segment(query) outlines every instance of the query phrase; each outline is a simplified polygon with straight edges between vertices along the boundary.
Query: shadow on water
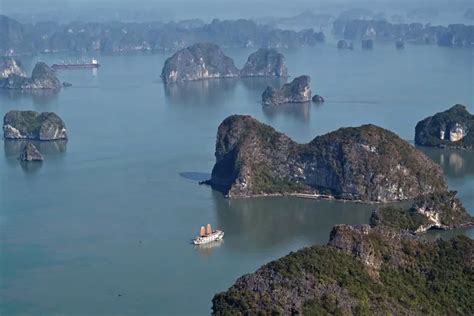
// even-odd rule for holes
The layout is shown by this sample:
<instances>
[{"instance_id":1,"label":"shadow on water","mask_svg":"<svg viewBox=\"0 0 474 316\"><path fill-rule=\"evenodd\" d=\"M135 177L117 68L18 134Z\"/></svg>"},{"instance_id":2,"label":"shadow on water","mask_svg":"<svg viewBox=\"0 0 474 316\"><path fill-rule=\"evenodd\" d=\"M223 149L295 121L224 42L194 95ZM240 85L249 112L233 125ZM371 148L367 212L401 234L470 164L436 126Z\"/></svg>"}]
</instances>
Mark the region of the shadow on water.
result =
<instances>
[{"instance_id":1,"label":"shadow on water","mask_svg":"<svg viewBox=\"0 0 474 316\"><path fill-rule=\"evenodd\" d=\"M188 105L193 106L216 105L224 102L230 98L229 93L233 91L235 88L239 79L233 78L229 78L225 79L215 79L194 81L179 83L167 84L163 85L166 99L171 105Z\"/></svg>"},{"instance_id":2,"label":"shadow on water","mask_svg":"<svg viewBox=\"0 0 474 316\"><path fill-rule=\"evenodd\" d=\"M0 98L9 101L17 101L24 98L31 98L34 105L44 105L49 103L57 98L59 90L51 90L47 89L41 90L32 90L26 91L20 90L0 89Z\"/></svg>"},{"instance_id":3,"label":"shadow on water","mask_svg":"<svg viewBox=\"0 0 474 316\"><path fill-rule=\"evenodd\" d=\"M262 106L262 110L264 114L267 119L272 120L276 119L281 116L282 117L287 118L289 117L302 122L309 122L311 109L313 105L311 102L307 102L303 103L285 104L274 106Z\"/></svg>"},{"instance_id":4,"label":"shadow on water","mask_svg":"<svg viewBox=\"0 0 474 316\"><path fill-rule=\"evenodd\" d=\"M340 202L336 201L322 201L289 197L267 197L229 200L224 198L219 192L213 191L212 195L217 213L218 227L226 233L226 246L238 251L247 252L258 251L290 242L294 239L304 240L311 244L325 244L328 240L331 229L337 224L350 224L354 225L368 223L371 214L376 206L368 204Z\"/></svg>"},{"instance_id":5,"label":"shadow on water","mask_svg":"<svg viewBox=\"0 0 474 316\"><path fill-rule=\"evenodd\" d=\"M33 174L36 173L40 169L42 165L42 161L21 161L19 162L22 169L25 173Z\"/></svg>"},{"instance_id":6,"label":"shadow on water","mask_svg":"<svg viewBox=\"0 0 474 316\"><path fill-rule=\"evenodd\" d=\"M198 182L208 180L211 178L211 174L210 173L196 172L182 172L178 174L185 179L192 180Z\"/></svg>"},{"instance_id":7,"label":"shadow on water","mask_svg":"<svg viewBox=\"0 0 474 316\"><path fill-rule=\"evenodd\" d=\"M468 151L452 149L446 149L423 147L417 147L421 150L429 157L434 161L441 165L444 171L447 176L452 178L465 177L468 175L474 175L474 151Z\"/></svg>"}]
</instances>

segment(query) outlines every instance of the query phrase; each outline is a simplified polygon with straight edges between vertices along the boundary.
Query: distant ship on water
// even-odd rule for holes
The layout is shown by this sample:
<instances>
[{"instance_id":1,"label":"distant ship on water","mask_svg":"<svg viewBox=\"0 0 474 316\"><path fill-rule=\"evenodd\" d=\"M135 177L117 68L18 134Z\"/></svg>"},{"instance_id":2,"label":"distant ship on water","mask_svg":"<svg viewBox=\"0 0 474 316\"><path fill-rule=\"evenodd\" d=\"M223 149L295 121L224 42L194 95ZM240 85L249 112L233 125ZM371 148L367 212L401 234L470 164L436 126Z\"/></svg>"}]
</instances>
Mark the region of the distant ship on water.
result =
<instances>
[{"instance_id":1,"label":"distant ship on water","mask_svg":"<svg viewBox=\"0 0 474 316\"><path fill-rule=\"evenodd\" d=\"M224 232L219 230L212 230L211 224L207 224L207 227L201 226L199 235L193 239L193 243L196 245L200 245L204 244L223 239L224 235Z\"/></svg>"},{"instance_id":2,"label":"distant ship on water","mask_svg":"<svg viewBox=\"0 0 474 316\"><path fill-rule=\"evenodd\" d=\"M100 67L100 65L97 59L93 58L90 62L70 62L66 63L64 62L60 64L54 64L51 66L54 70L61 69L79 69L96 68Z\"/></svg>"}]
</instances>

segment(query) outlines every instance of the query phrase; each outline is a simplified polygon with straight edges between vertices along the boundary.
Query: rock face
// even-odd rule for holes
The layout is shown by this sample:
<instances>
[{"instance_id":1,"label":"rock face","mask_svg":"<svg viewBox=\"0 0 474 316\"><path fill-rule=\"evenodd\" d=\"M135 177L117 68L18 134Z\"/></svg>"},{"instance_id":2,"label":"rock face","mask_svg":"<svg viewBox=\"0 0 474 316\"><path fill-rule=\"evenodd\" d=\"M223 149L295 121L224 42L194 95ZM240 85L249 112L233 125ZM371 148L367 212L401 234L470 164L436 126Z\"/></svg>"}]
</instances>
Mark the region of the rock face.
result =
<instances>
[{"instance_id":1,"label":"rock face","mask_svg":"<svg viewBox=\"0 0 474 316\"><path fill-rule=\"evenodd\" d=\"M407 231L414 234L422 233L430 229L441 229L445 230L469 226L474 226L474 219L463 206L461 202L456 196L456 192L446 192L417 197L411 207L407 209L391 206L378 209L372 214L370 221L372 226L384 226L399 230Z\"/></svg>"},{"instance_id":2,"label":"rock face","mask_svg":"<svg viewBox=\"0 0 474 316\"><path fill-rule=\"evenodd\" d=\"M287 69L284 55L274 49L260 48L257 52L253 53L249 56L247 61L240 73L241 77L287 77L288 73Z\"/></svg>"},{"instance_id":3,"label":"rock face","mask_svg":"<svg viewBox=\"0 0 474 316\"><path fill-rule=\"evenodd\" d=\"M19 159L22 161L43 161L43 157L37 148L31 143L27 143L23 148L20 154Z\"/></svg>"},{"instance_id":4,"label":"rock face","mask_svg":"<svg viewBox=\"0 0 474 316\"><path fill-rule=\"evenodd\" d=\"M417 123L415 130L415 143L422 146L443 147L449 147L471 149L474 147L474 115L470 114L463 105L457 104L446 111L435 114L434 116L428 117Z\"/></svg>"},{"instance_id":5,"label":"rock face","mask_svg":"<svg viewBox=\"0 0 474 316\"><path fill-rule=\"evenodd\" d=\"M312 98L312 101L316 103L324 103L325 101L325 99L321 96L316 94L316 96L315 94Z\"/></svg>"},{"instance_id":6,"label":"rock face","mask_svg":"<svg viewBox=\"0 0 474 316\"><path fill-rule=\"evenodd\" d=\"M232 59L224 54L223 52L217 45L208 43L199 43L176 52L172 57L167 59L163 68L161 76L162 80L167 83L181 82L217 78L230 78L239 76L239 70L236 68Z\"/></svg>"},{"instance_id":7,"label":"rock face","mask_svg":"<svg viewBox=\"0 0 474 316\"><path fill-rule=\"evenodd\" d=\"M373 49L374 43L373 45L373 40L371 39L363 39L361 43L362 45L362 49L369 50Z\"/></svg>"},{"instance_id":8,"label":"rock face","mask_svg":"<svg viewBox=\"0 0 474 316\"><path fill-rule=\"evenodd\" d=\"M26 76L26 75L20 63L16 60L12 58L6 57L0 57L0 80L6 78L7 78L11 75L22 76Z\"/></svg>"},{"instance_id":9,"label":"rock face","mask_svg":"<svg viewBox=\"0 0 474 316\"><path fill-rule=\"evenodd\" d=\"M0 80L0 88L8 89L25 90L47 89L52 90L61 89L61 83L57 77L52 69L43 62L38 62L33 69L31 78L26 77L22 74L18 74L18 71L14 73L10 73L6 78Z\"/></svg>"},{"instance_id":10,"label":"rock face","mask_svg":"<svg viewBox=\"0 0 474 316\"><path fill-rule=\"evenodd\" d=\"M310 77L305 75L303 76L297 77L291 82L283 85L280 89L276 89L269 86L265 90L262 95L262 103L265 105L277 105L287 103L298 103L307 102L311 100Z\"/></svg>"},{"instance_id":11,"label":"rock face","mask_svg":"<svg viewBox=\"0 0 474 316\"><path fill-rule=\"evenodd\" d=\"M373 125L366 125L355 128L345 128L317 137L307 144L298 144L283 134L249 116L233 115L224 120L218 128L215 156L216 160L211 179L207 182L230 197L246 197L269 194L298 194L325 195L341 199L369 201L392 201L410 199L420 195L446 191L446 185L441 168L422 153L392 132Z\"/></svg>"},{"instance_id":12,"label":"rock face","mask_svg":"<svg viewBox=\"0 0 474 316\"><path fill-rule=\"evenodd\" d=\"M54 113L50 112L46 112L40 113L32 111L9 111L4 117L4 122L3 127L5 139L30 139L43 141L48 140L67 139L66 127L62 119Z\"/></svg>"},{"instance_id":13,"label":"rock face","mask_svg":"<svg viewBox=\"0 0 474 316\"><path fill-rule=\"evenodd\" d=\"M353 50L353 43L349 41L345 40L339 40L337 44L337 48L340 49L346 49Z\"/></svg>"},{"instance_id":14,"label":"rock face","mask_svg":"<svg viewBox=\"0 0 474 316\"><path fill-rule=\"evenodd\" d=\"M474 267L474 241L464 236L458 236L449 240L423 241L408 234L403 234L386 227L356 226L340 225L333 228L328 245L308 247L264 265L254 273L242 276L227 291L217 294L213 299L213 315L394 315L419 315L473 314L474 309L472 271ZM444 289L439 291L432 289Z\"/></svg>"}]
</instances>

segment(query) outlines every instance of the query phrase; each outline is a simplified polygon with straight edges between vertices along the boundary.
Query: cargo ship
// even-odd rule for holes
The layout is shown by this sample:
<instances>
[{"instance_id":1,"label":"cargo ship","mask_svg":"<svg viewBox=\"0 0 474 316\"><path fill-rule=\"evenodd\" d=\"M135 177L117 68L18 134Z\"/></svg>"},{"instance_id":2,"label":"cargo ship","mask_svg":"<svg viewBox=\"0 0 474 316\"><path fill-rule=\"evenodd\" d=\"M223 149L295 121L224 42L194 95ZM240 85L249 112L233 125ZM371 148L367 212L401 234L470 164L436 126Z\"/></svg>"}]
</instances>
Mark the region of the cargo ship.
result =
<instances>
[{"instance_id":1,"label":"cargo ship","mask_svg":"<svg viewBox=\"0 0 474 316\"><path fill-rule=\"evenodd\" d=\"M90 62L77 62L73 63L71 62L68 63L54 64L51 66L54 70L61 69L81 69L96 68L100 67L98 60L93 58Z\"/></svg>"},{"instance_id":2,"label":"cargo ship","mask_svg":"<svg viewBox=\"0 0 474 316\"><path fill-rule=\"evenodd\" d=\"M193 243L196 245L200 245L204 244L223 239L224 235L224 232L219 230L212 230L212 228L211 224L207 224L207 227L201 226L199 236L198 236L193 239Z\"/></svg>"}]
</instances>

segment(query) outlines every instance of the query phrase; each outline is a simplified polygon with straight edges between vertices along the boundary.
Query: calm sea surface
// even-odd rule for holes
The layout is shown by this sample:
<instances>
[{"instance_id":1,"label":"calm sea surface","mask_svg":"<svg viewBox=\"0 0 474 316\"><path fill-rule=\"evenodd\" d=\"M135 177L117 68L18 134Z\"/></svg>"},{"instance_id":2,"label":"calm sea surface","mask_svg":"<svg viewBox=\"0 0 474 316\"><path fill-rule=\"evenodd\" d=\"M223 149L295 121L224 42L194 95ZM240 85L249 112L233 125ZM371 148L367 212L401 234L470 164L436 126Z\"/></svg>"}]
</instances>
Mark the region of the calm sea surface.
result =
<instances>
[{"instance_id":1,"label":"calm sea surface","mask_svg":"<svg viewBox=\"0 0 474 316\"><path fill-rule=\"evenodd\" d=\"M284 51L291 75L311 74L313 92L323 95L327 101L324 105L307 104L265 109L259 104L261 93L268 84L281 84L271 80L214 80L172 86L166 90L158 77L167 54L98 56L102 66L95 74L91 70L60 71L60 79L74 84L56 95L0 94L0 116L12 109L54 111L66 121L70 138L68 142L45 143L39 144L46 160L41 164L21 164L17 159L21 144L6 141L0 150L0 315L154 315L158 314L201 315L209 314L213 295L228 288L240 275L254 271L263 264L305 246L327 242L330 230L337 223L360 224L368 221L373 205L284 198L260 198L229 201L206 186L199 186L197 182L209 177L214 161L214 147L217 128L221 121L230 114L249 114L302 142L307 142L316 136L341 127L373 123L392 130L408 141L413 140L416 121L461 102L473 113L473 51L409 45L404 51L396 51L392 45L378 44L373 51L337 51L333 43L312 48ZM432 149L424 149L428 155L443 166L451 188L457 190L466 207L474 214L474 153ZM226 231L225 241L212 247L195 248L188 242L206 222ZM51 63L90 56L45 55L21 59L29 72L37 59ZM226 50L240 68L253 50ZM461 231L473 238L474 231Z\"/></svg>"}]
</instances>

